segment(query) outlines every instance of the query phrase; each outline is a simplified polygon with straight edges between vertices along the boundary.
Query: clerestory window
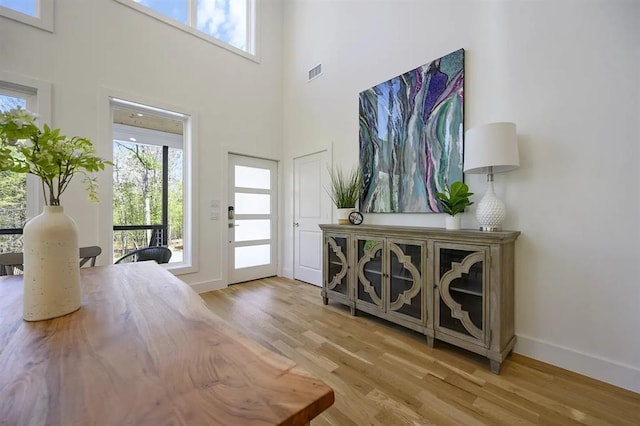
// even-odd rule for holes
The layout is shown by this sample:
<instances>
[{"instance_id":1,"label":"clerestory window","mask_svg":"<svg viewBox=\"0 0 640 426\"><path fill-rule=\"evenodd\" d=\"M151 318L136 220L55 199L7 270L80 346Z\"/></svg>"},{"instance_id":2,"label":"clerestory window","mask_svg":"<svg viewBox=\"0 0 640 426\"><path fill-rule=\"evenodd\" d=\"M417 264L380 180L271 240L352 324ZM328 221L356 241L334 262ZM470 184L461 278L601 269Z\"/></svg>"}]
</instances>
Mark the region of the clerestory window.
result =
<instances>
[{"instance_id":1,"label":"clerestory window","mask_svg":"<svg viewBox=\"0 0 640 426\"><path fill-rule=\"evenodd\" d=\"M13 20L52 32L53 32L53 0L0 0L0 15Z\"/></svg>"},{"instance_id":2,"label":"clerestory window","mask_svg":"<svg viewBox=\"0 0 640 426\"><path fill-rule=\"evenodd\" d=\"M169 24L238 53L251 55L255 55L255 0L115 0L121 3Z\"/></svg>"}]
</instances>

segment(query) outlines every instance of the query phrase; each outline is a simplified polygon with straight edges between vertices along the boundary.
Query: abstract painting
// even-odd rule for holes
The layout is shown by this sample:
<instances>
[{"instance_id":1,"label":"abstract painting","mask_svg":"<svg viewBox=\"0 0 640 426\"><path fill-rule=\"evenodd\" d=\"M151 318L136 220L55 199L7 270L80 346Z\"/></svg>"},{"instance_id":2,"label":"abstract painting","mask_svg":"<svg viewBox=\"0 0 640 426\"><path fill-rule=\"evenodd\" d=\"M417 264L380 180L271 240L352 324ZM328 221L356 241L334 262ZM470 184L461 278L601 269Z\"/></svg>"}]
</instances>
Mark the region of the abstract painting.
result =
<instances>
[{"instance_id":1,"label":"abstract painting","mask_svg":"<svg viewBox=\"0 0 640 426\"><path fill-rule=\"evenodd\" d=\"M360 200L360 210L364 212L443 212L436 195L451 183L463 180L464 90L464 50L460 49L440 58L362 92L359 96L359 118L360 168L363 178L363 185Z\"/></svg>"}]
</instances>

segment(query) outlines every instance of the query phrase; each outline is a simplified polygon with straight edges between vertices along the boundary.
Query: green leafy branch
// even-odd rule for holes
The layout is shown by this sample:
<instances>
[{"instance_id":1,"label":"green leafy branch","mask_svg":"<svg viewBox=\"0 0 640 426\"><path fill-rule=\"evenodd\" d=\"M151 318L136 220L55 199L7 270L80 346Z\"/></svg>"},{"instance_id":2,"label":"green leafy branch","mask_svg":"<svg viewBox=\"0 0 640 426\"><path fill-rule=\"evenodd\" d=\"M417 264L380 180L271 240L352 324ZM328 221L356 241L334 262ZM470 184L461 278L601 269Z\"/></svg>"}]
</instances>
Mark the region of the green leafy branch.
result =
<instances>
[{"instance_id":1,"label":"green leafy branch","mask_svg":"<svg viewBox=\"0 0 640 426\"><path fill-rule=\"evenodd\" d=\"M40 177L44 196L48 205L56 206L60 205L60 197L65 191L76 173L81 173L85 175L86 190L91 201L98 201L97 192L97 180L89 174L104 170L106 165L112 165L112 163L96 155L96 150L88 139L76 136L68 137L60 134L60 129L51 129L46 123L41 131L35 124L36 117L28 111L18 108L0 114L0 169L18 173L30 173Z\"/></svg>"}]
</instances>

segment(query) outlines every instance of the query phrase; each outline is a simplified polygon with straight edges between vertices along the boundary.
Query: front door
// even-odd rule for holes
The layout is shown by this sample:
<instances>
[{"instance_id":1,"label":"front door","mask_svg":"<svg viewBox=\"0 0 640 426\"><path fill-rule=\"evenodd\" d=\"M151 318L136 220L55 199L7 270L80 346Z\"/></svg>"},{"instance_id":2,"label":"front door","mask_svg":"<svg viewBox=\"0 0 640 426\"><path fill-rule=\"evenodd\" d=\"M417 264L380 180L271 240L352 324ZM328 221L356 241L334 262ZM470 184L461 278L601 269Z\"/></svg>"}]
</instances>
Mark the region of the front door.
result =
<instances>
[{"instance_id":1,"label":"front door","mask_svg":"<svg viewBox=\"0 0 640 426\"><path fill-rule=\"evenodd\" d=\"M328 151L323 151L294 159L294 275L295 279L307 282L318 286L322 286L322 234L318 224L331 222L331 201L325 189L328 185L327 179L328 175Z\"/></svg>"},{"instance_id":2,"label":"front door","mask_svg":"<svg viewBox=\"0 0 640 426\"><path fill-rule=\"evenodd\" d=\"M277 275L277 165L275 161L237 155L229 154L229 204L227 214L229 250L229 264L228 283L232 284Z\"/></svg>"}]
</instances>

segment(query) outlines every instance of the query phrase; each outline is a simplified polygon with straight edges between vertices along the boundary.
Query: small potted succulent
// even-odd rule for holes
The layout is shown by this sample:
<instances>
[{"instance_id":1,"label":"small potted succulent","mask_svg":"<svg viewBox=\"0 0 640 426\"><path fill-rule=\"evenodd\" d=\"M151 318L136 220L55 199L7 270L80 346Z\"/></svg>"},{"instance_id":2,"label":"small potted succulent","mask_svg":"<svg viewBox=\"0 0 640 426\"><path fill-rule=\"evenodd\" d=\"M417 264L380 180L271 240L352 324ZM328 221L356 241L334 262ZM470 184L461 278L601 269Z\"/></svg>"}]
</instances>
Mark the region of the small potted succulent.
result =
<instances>
[{"instance_id":1,"label":"small potted succulent","mask_svg":"<svg viewBox=\"0 0 640 426\"><path fill-rule=\"evenodd\" d=\"M340 167L331 167L329 171L331 182L331 186L328 192L330 197L338 210L338 224L349 224L348 216L355 208L360 195L362 181L362 177L359 169L353 168L348 172L343 171Z\"/></svg>"},{"instance_id":2,"label":"small potted succulent","mask_svg":"<svg viewBox=\"0 0 640 426\"><path fill-rule=\"evenodd\" d=\"M437 196L445 211L448 215L446 218L446 229L453 230L460 229L460 217L456 214L463 212L465 208L473 204L469 199L473 194L469 192L469 186L460 181L456 181L449 186L445 187L445 192L438 192Z\"/></svg>"}]
</instances>

